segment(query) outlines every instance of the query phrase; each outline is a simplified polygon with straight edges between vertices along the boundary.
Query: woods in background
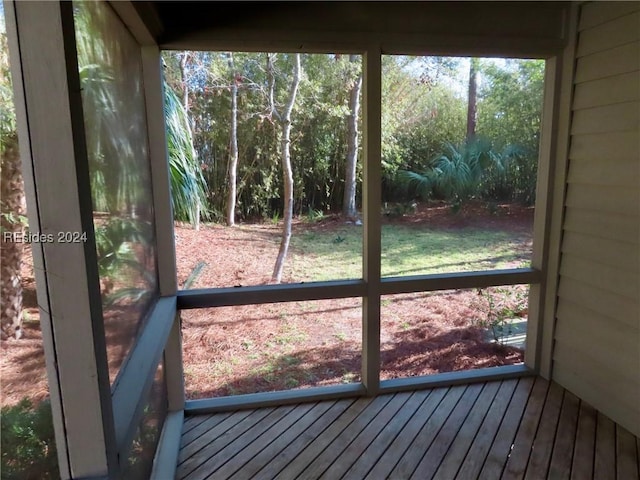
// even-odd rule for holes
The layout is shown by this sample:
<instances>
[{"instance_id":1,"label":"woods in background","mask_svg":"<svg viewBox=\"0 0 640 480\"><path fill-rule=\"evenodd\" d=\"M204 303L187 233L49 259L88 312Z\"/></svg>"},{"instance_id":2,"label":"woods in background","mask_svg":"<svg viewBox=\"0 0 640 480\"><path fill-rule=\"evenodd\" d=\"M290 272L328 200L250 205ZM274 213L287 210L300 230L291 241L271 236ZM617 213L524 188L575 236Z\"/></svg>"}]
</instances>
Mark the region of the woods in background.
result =
<instances>
[{"instance_id":1,"label":"woods in background","mask_svg":"<svg viewBox=\"0 0 640 480\"><path fill-rule=\"evenodd\" d=\"M439 168L438 159L472 150L470 143L482 141L482 148L500 157L501 162L488 164L473 195L490 201L520 201L531 205L534 199L545 62L534 60L506 60L429 57L383 56L382 127L383 202L409 202L420 198L455 201L454 194L432 184L428 191L416 188L403 172L432 173ZM281 161L283 152L282 123L273 113L286 106L295 72L296 54L190 52L165 52L165 73L168 84L187 107L196 155L208 190L204 211L210 212L212 220L232 225L235 221L285 217L285 178L282 174ZM347 217L355 217L360 206L362 170L361 134L362 126L361 112L362 68L360 55L301 54L299 87L291 111L289 141L293 197L292 208L295 216L319 212L342 213Z\"/></svg>"}]
</instances>

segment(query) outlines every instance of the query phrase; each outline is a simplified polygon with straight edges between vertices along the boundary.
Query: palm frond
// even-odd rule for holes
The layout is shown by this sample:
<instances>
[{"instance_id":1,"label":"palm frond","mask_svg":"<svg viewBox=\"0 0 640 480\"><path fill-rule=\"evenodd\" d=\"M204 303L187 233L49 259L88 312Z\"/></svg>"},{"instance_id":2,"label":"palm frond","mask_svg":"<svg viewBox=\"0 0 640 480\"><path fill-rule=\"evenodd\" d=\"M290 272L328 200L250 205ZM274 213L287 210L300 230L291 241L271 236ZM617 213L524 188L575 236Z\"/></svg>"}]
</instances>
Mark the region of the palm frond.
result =
<instances>
[{"instance_id":1,"label":"palm frond","mask_svg":"<svg viewBox=\"0 0 640 480\"><path fill-rule=\"evenodd\" d=\"M207 201L207 187L199 165L196 153L193 146L192 136L186 112L174 91L165 82L165 101L164 108L169 159L170 175L170 181L175 219L195 223L199 213L205 218L208 218Z\"/></svg>"}]
</instances>

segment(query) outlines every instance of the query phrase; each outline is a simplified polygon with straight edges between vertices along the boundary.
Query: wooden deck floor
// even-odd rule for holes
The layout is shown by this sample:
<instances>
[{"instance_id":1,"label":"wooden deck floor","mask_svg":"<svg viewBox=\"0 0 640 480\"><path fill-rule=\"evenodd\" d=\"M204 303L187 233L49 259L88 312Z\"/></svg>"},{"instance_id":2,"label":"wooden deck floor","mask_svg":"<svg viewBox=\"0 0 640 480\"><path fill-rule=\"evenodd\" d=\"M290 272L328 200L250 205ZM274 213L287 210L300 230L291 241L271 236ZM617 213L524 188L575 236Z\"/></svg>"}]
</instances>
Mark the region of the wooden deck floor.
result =
<instances>
[{"instance_id":1,"label":"wooden deck floor","mask_svg":"<svg viewBox=\"0 0 640 480\"><path fill-rule=\"evenodd\" d=\"M177 476L181 479L310 479L314 478L339 479L477 479L519 478L536 479L606 479L639 480L640 443L637 438L556 384L537 378L525 378L383 395L379 397L330 401L189 417L184 424Z\"/></svg>"}]
</instances>

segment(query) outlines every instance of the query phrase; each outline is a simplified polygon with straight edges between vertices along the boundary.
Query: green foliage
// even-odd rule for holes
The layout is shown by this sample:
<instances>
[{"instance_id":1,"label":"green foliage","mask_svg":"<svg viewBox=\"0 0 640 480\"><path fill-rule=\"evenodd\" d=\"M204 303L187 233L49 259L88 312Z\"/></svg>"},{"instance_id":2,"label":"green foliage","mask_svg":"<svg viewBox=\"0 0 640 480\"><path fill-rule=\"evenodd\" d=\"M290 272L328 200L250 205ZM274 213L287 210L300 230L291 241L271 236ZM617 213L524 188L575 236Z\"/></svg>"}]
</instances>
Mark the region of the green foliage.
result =
<instances>
[{"instance_id":1,"label":"green foliage","mask_svg":"<svg viewBox=\"0 0 640 480\"><path fill-rule=\"evenodd\" d=\"M165 83L164 108L170 172L170 181L174 214L174 219L196 223L198 216L208 219L207 196L207 186L198 162L198 158L194 148L189 121L183 107L172 88Z\"/></svg>"},{"instance_id":2,"label":"green foliage","mask_svg":"<svg viewBox=\"0 0 640 480\"><path fill-rule=\"evenodd\" d=\"M416 212L417 206L416 202L406 202L390 203L386 202L383 206L383 215L393 218L399 218Z\"/></svg>"},{"instance_id":3,"label":"green foliage","mask_svg":"<svg viewBox=\"0 0 640 480\"><path fill-rule=\"evenodd\" d=\"M516 290L505 288L496 288L492 289L478 289L478 295L487 302L487 311L486 318L479 323L486 328L490 329L493 338L497 343L504 344L505 339L512 334L511 327L514 319L523 316L527 310L528 294L527 290L518 289Z\"/></svg>"},{"instance_id":4,"label":"green foliage","mask_svg":"<svg viewBox=\"0 0 640 480\"><path fill-rule=\"evenodd\" d=\"M309 223L316 223L322 221L324 218L324 212L311 208L309 208L309 209L306 216L306 221Z\"/></svg>"},{"instance_id":5,"label":"green foliage","mask_svg":"<svg viewBox=\"0 0 640 480\"><path fill-rule=\"evenodd\" d=\"M405 180L410 186L414 186L418 194L426 199L434 197L458 203L469 199L478 193L484 175L490 168L499 171L504 170L503 159L492 150L490 141L483 139L475 139L458 146L447 144L448 152L436 157L427 165L427 169L421 172L408 171L404 170L401 172Z\"/></svg>"},{"instance_id":6,"label":"green foliage","mask_svg":"<svg viewBox=\"0 0 640 480\"><path fill-rule=\"evenodd\" d=\"M0 154L4 154L5 148L14 143L16 135L16 121L15 110L13 100L13 94L11 77L9 65L9 57L7 36L3 28L0 32Z\"/></svg>"},{"instance_id":7,"label":"green foliage","mask_svg":"<svg viewBox=\"0 0 640 480\"><path fill-rule=\"evenodd\" d=\"M491 139L477 137L458 146L447 144L447 153L435 157L423 171L399 171L409 190L427 200L433 198L449 201L455 207L472 198L481 198L492 201L504 199L505 195L510 200L515 194L515 181L513 177L525 155L520 147L509 145L501 152L494 151Z\"/></svg>"},{"instance_id":8,"label":"green foliage","mask_svg":"<svg viewBox=\"0 0 640 480\"><path fill-rule=\"evenodd\" d=\"M6 204L0 200L0 204L2 212L0 215L5 222L11 225L19 225L24 227L28 226L28 220L26 216L18 214L14 212L7 212L5 206ZM4 233L4 226L0 226L0 233Z\"/></svg>"},{"instance_id":9,"label":"green foliage","mask_svg":"<svg viewBox=\"0 0 640 480\"><path fill-rule=\"evenodd\" d=\"M138 244L147 245L152 242L153 232L150 224L123 218L111 217L95 228L95 236L97 260L99 275L102 282L102 293L107 305L126 299L137 301L149 294L155 282L154 273L145 268L146 262L137 255L134 246ZM134 287L116 287L120 284L127 285L131 272L135 272L135 277L141 279L144 284Z\"/></svg>"},{"instance_id":10,"label":"green foliage","mask_svg":"<svg viewBox=\"0 0 640 480\"><path fill-rule=\"evenodd\" d=\"M507 167L507 177L496 177L492 184L487 185L486 195L499 200L507 201L516 200L526 204L534 204L540 135L545 64L543 60L524 60L513 59L504 61L503 65L484 61L482 68L482 86L480 90L480 104L478 110L478 134L493 138L495 150L502 150L510 146L518 146L518 153Z\"/></svg>"},{"instance_id":11,"label":"green foliage","mask_svg":"<svg viewBox=\"0 0 640 480\"><path fill-rule=\"evenodd\" d=\"M511 268L514 262L527 261L530 257L530 251L523 247L522 239L508 231L497 229L468 228L452 230L440 228L430 228L424 224L421 228L411 225L394 224L382 226L382 249L381 268L383 276L412 275L442 273L456 271L471 271ZM362 228L354 226L346 226L338 231L321 229L313 232L305 232L292 236L291 275L298 281L321 281L335 279L356 279L362 277Z\"/></svg>"},{"instance_id":12,"label":"green foliage","mask_svg":"<svg viewBox=\"0 0 640 480\"><path fill-rule=\"evenodd\" d=\"M445 80L454 75L454 65L457 60L444 57L421 57L383 56L382 65L382 155L383 177L383 200L390 202L405 202L410 200L410 196L406 189L406 184L402 170L419 171L424 169L428 161L444 150L447 144L462 142L465 132L466 110L466 100L451 88Z\"/></svg>"},{"instance_id":13,"label":"green foliage","mask_svg":"<svg viewBox=\"0 0 640 480\"><path fill-rule=\"evenodd\" d=\"M460 198L474 196L493 201L534 202L544 66L544 61L488 59L478 59L477 131L479 138L491 138L491 149L480 152L481 163L495 154L490 166L483 165L481 176L473 167L471 148L464 145L467 107L465 59L452 57L414 57L385 55L382 59L382 200L391 203L409 203L415 199L416 190L408 186L405 172L442 171L430 192L433 197L445 197L455 190ZM238 83L238 143L239 147L237 213L240 219L271 218L274 212L282 213L283 201L279 158L280 144L276 119L268 111L268 84L265 53L234 53L234 72L230 67L228 54L217 52L188 52L187 79L193 142L209 190L207 200L211 212L224 212L226 208L231 104L230 95L232 82ZM349 55L302 55L304 74L294 110L291 149L294 179L295 213L303 216L310 209L336 213L342 209L347 136L348 96L350 88L361 71L361 62L349 62ZM291 55L279 54L276 58L275 103L281 103L287 94L287 73L291 70ZM176 92L183 92L179 63L185 53L166 53L166 80ZM358 198L361 194L362 165L357 165Z\"/></svg>"},{"instance_id":14,"label":"green foliage","mask_svg":"<svg viewBox=\"0 0 640 480\"><path fill-rule=\"evenodd\" d=\"M1 480L35 480L59 478L55 441L50 405L47 400L34 407L28 399L24 399L15 406L3 407L1 411L1 430L0 434L1 450Z\"/></svg>"}]
</instances>

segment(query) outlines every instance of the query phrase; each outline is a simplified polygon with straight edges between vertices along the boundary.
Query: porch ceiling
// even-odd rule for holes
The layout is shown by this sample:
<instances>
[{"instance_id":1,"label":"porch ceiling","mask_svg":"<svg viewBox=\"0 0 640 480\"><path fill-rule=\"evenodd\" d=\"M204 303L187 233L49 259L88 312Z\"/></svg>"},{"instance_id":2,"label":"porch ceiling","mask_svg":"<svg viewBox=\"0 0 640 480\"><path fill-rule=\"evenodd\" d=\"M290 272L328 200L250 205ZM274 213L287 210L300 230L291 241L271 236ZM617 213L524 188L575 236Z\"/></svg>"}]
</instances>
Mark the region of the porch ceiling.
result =
<instances>
[{"instance_id":1,"label":"porch ceiling","mask_svg":"<svg viewBox=\"0 0 640 480\"><path fill-rule=\"evenodd\" d=\"M151 1L134 4L160 44L175 48L188 48L189 42L194 42L194 48L203 46L203 38L215 39L217 35L227 32L260 32L269 34L273 37L284 36L294 38L299 34L302 41L314 35L328 37L336 40L357 38L383 40L389 36L420 37L427 35L438 37L460 36L467 38L517 38L534 42L542 40L550 41L563 39L563 14L569 2L197 2Z\"/></svg>"}]
</instances>

